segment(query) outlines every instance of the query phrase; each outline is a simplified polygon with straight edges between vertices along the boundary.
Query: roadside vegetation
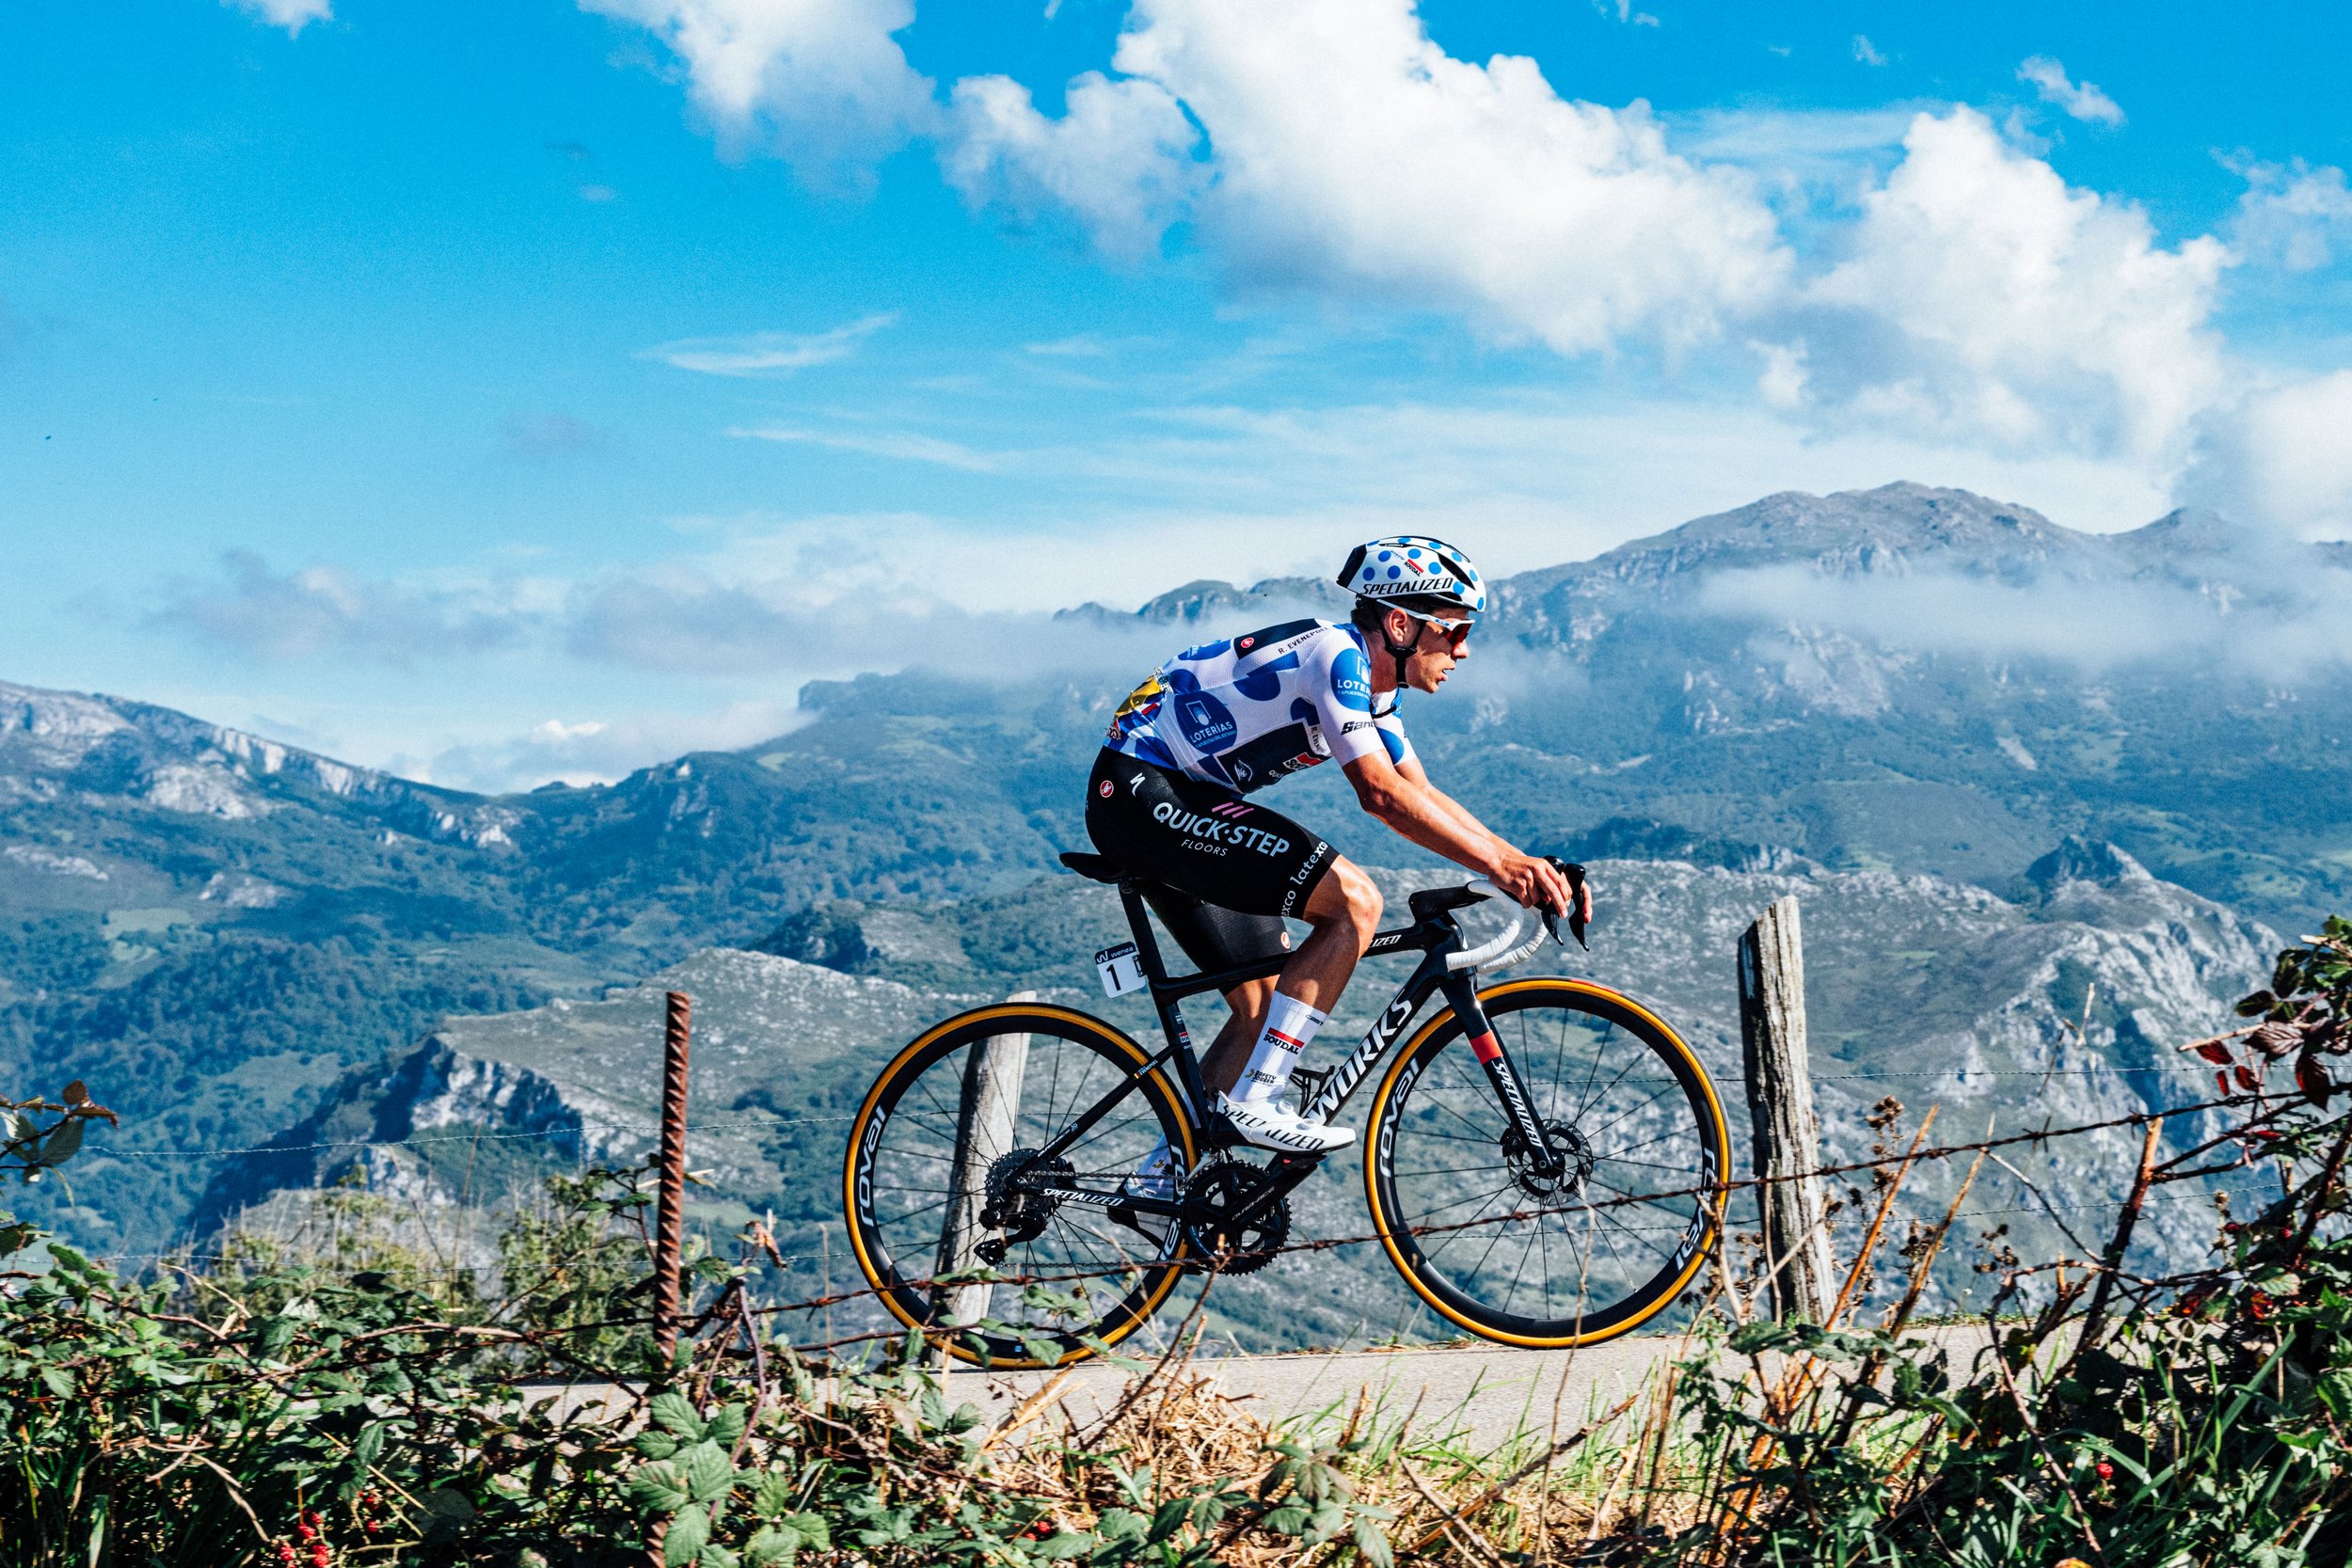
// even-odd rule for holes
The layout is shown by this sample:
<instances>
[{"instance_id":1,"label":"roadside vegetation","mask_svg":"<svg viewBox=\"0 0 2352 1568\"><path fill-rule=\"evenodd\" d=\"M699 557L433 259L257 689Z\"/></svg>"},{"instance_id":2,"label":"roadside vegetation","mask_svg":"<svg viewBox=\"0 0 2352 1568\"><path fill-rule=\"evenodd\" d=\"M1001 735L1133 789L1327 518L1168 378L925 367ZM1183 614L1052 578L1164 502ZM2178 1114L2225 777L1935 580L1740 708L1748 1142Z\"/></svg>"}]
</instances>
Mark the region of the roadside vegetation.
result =
<instances>
[{"instance_id":1,"label":"roadside vegetation","mask_svg":"<svg viewBox=\"0 0 2352 1568\"><path fill-rule=\"evenodd\" d=\"M2352 1239L2344 1217L2352 1122L2338 1078L2352 1046L2352 924L2339 920L2280 958L2272 986L2243 1003L2244 1029L2200 1043L2233 1118L2221 1134L2159 1163L2155 1140L2097 1256L2025 1261L1951 1218L1896 1236L1885 1223L1909 1166L1895 1160L1863 1207L1852 1270L1913 1283L1870 1323L1846 1304L1827 1327L1772 1323L1752 1311L1753 1282L1719 1269L1684 1354L1613 1409L1554 1412L1496 1450L1479 1451L1420 1413L1359 1405L1273 1427L1224 1398L1178 1348L1133 1371L1124 1398L1081 1425L1043 1391L992 1425L948 1403L918 1341L869 1343L857 1365L805 1354L776 1339L753 1284L767 1237L754 1227L739 1258L696 1260L697 1318L675 1357L661 1356L646 1326L642 1173L599 1171L561 1181L507 1225L491 1285L461 1284L369 1229L366 1193L349 1192L330 1245L245 1243L133 1280L12 1222L0 1230L0 1568L376 1564L590 1565L952 1564L1676 1564L2255 1565L2324 1568L2352 1556ZM2153 1188L2249 1166L2276 1175L2278 1197L2258 1212L2221 1215L2210 1266L2162 1279L2129 1273L2129 1243ZM1993 1350L1975 1356L1904 1333L1937 1255L1970 1245L1996 1287ZM85 1127L111 1115L82 1086L8 1108L0 1169L26 1180L63 1180ZM539 1381L624 1385L620 1396L570 1402Z\"/></svg>"}]
</instances>

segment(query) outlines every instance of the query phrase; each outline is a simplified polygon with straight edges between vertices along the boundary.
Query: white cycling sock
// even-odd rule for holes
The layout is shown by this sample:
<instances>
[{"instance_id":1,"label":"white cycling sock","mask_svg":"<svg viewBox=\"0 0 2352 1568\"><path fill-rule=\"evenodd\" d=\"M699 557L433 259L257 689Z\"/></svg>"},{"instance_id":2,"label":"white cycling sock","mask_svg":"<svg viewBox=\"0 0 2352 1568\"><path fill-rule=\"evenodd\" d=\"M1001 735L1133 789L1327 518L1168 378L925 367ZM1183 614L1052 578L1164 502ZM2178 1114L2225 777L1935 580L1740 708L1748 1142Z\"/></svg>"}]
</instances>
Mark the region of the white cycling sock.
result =
<instances>
[{"instance_id":1,"label":"white cycling sock","mask_svg":"<svg viewBox=\"0 0 2352 1568\"><path fill-rule=\"evenodd\" d=\"M1301 1053L1328 1016L1305 1003L1278 991L1273 996L1263 1028L1231 1097L1237 1102L1245 1104L1276 1099L1286 1088Z\"/></svg>"}]
</instances>

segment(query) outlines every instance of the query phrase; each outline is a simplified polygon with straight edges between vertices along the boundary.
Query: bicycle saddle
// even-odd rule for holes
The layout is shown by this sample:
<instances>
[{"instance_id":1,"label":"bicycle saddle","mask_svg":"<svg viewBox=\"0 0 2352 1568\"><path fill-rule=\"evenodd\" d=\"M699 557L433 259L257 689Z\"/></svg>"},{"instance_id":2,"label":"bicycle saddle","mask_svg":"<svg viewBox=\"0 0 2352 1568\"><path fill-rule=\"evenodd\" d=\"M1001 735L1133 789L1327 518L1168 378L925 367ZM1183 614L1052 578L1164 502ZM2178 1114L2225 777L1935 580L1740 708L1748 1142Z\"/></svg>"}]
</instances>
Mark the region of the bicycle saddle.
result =
<instances>
[{"instance_id":1,"label":"bicycle saddle","mask_svg":"<svg viewBox=\"0 0 2352 1568\"><path fill-rule=\"evenodd\" d=\"M1115 861L1104 855L1077 852L1065 852L1057 856L1061 864L1081 876L1104 883L1117 884L1125 874Z\"/></svg>"}]
</instances>

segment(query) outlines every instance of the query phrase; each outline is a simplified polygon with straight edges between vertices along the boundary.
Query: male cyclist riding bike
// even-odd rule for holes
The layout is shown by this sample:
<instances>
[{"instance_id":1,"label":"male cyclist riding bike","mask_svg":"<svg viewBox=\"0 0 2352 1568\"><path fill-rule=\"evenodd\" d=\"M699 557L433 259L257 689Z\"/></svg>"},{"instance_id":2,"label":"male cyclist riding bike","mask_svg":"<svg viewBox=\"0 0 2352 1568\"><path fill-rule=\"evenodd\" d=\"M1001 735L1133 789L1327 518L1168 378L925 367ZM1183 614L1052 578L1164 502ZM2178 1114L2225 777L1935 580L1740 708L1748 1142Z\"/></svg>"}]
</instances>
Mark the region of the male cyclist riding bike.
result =
<instances>
[{"instance_id":1,"label":"male cyclist riding bike","mask_svg":"<svg viewBox=\"0 0 2352 1568\"><path fill-rule=\"evenodd\" d=\"M1353 1142L1353 1131L1307 1118L1281 1100L1298 1058L1334 1006L1375 932L1383 903L1372 879L1309 828L1244 798L1288 774L1336 757L1366 811L1405 838L1461 863L1524 905L1564 914L1586 894L1549 863L1514 847L1428 781L1397 716L1404 689L1434 693L1468 654L1468 638L1487 599L1481 577L1457 549L1433 538L1391 536L1357 547L1337 580L1358 595L1347 626L1305 619L1188 649L1168 661L1120 704L1088 785L1086 826L1100 851L1152 884L1146 895L1182 947L1204 971L1237 967L1290 947L1283 916L1305 920L1313 929L1278 975L1224 992L1232 1012L1202 1064L1216 1112L1247 1144L1285 1152L1321 1152ZM1169 1149L1165 1142L1137 1171L1136 1184L1165 1182Z\"/></svg>"}]
</instances>

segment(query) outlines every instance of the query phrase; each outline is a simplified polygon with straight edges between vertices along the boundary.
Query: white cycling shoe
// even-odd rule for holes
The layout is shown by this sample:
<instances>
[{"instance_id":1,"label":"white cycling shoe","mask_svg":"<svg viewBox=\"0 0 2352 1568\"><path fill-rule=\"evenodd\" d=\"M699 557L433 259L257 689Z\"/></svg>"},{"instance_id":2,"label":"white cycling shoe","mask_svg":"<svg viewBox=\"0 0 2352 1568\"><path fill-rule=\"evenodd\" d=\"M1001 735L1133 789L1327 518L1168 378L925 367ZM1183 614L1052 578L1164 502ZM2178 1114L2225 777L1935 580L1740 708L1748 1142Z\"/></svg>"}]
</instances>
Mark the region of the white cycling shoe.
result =
<instances>
[{"instance_id":1,"label":"white cycling shoe","mask_svg":"<svg viewBox=\"0 0 2352 1568\"><path fill-rule=\"evenodd\" d=\"M1292 1154L1325 1153L1355 1142L1354 1130L1309 1118L1276 1099L1240 1103L1219 1091L1214 1108L1248 1146Z\"/></svg>"}]
</instances>

